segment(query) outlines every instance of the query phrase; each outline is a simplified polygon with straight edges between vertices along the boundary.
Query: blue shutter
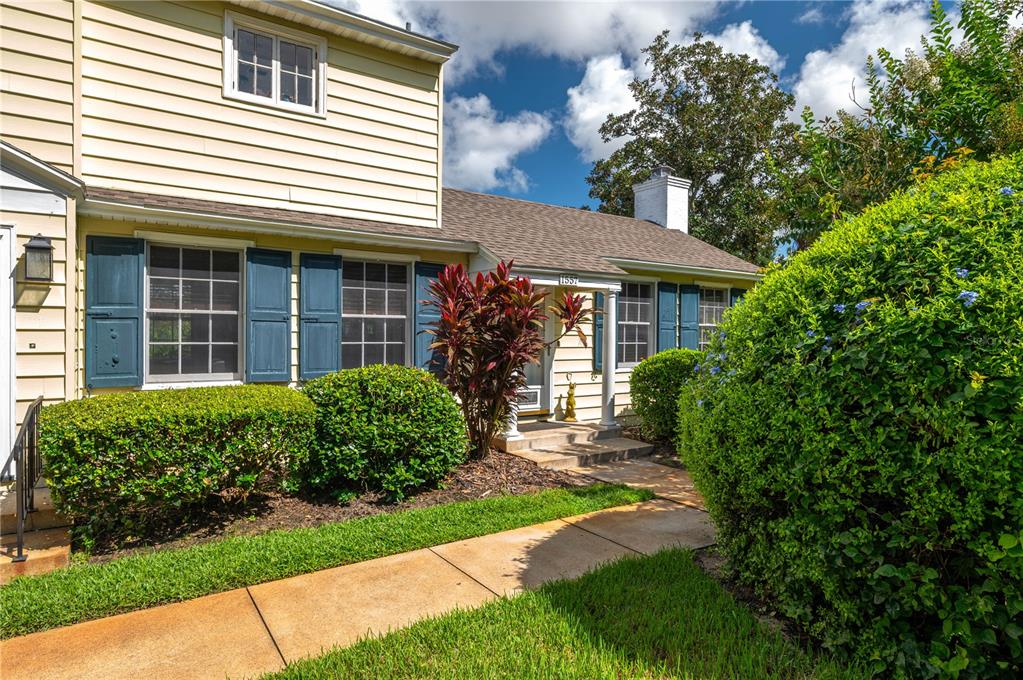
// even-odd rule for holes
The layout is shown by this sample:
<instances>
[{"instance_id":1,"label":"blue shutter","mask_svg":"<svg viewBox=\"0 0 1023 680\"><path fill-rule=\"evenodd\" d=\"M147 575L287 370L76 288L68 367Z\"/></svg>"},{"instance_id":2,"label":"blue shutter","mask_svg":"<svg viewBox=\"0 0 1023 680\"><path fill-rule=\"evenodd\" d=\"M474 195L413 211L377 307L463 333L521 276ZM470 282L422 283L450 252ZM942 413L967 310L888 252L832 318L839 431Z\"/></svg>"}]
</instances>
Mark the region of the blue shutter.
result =
<instances>
[{"instance_id":1,"label":"blue shutter","mask_svg":"<svg viewBox=\"0 0 1023 680\"><path fill-rule=\"evenodd\" d=\"M340 366L341 278L341 258L333 255L303 253L300 257L300 310L299 349L300 379L307 380L339 370Z\"/></svg>"},{"instance_id":2,"label":"blue shutter","mask_svg":"<svg viewBox=\"0 0 1023 680\"><path fill-rule=\"evenodd\" d=\"M699 349L699 325L698 321L699 307L699 286L693 285L680 285L680 344L682 348Z\"/></svg>"},{"instance_id":3,"label":"blue shutter","mask_svg":"<svg viewBox=\"0 0 1023 680\"><path fill-rule=\"evenodd\" d=\"M730 306L736 305L747 291L747 289L739 288L730 288Z\"/></svg>"},{"instance_id":4,"label":"blue shutter","mask_svg":"<svg viewBox=\"0 0 1023 680\"><path fill-rule=\"evenodd\" d=\"M285 382L290 380L291 326L290 304L291 300L291 253L251 248L247 250L246 359L246 380L250 382Z\"/></svg>"},{"instance_id":5,"label":"blue shutter","mask_svg":"<svg viewBox=\"0 0 1023 680\"><path fill-rule=\"evenodd\" d=\"M657 348L658 352L668 349L679 347L679 328L678 321L679 303L678 298L679 292L677 284L661 282L658 286L658 323Z\"/></svg>"},{"instance_id":6,"label":"blue shutter","mask_svg":"<svg viewBox=\"0 0 1023 680\"><path fill-rule=\"evenodd\" d=\"M85 383L90 388L142 385L142 325L144 285L143 280L145 247L142 239L89 236L86 241L85 334Z\"/></svg>"},{"instance_id":7,"label":"blue shutter","mask_svg":"<svg viewBox=\"0 0 1023 680\"><path fill-rule=\"evenodd\" d=\"M593 339L592 343L593 349L593 371L596 373L602 372L603 350L604 336L603 338L604 318L603 311L604 307L605 293L601 292L595 292L593 298Z\"/></svg>"},{"instance_id":8,"label":"blue shutter","mask_svg":"<svg viewBox=\"0 0 1023 680\"><path fill-rule=\"evenodd\" d=\"M427 332L440 318L440 311L436 306L423 304L424 301L432 299L429 289L430 283L438 278L446 265L419 262L415 266L415 350L414 355L415 365L439 376L443 371L445 358L439 353L431 351L430 346L434 339L433 335Z\"/></svg>"}]
</instances>

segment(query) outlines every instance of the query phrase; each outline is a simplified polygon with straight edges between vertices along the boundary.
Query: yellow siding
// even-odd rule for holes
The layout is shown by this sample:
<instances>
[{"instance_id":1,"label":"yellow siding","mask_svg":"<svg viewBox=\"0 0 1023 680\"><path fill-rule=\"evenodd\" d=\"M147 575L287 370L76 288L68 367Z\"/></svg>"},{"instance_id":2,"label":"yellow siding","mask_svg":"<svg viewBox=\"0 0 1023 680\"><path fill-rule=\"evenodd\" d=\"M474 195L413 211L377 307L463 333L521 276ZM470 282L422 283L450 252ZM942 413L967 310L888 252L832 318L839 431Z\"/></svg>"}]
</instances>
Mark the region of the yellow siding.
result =
<instances>
[{"instance_id":1,"label":"yellow siding","mask_svg":"<svg viewBox=\"0 0 1023 680\"><path fill-rule=\"evenodd\" d=\"M203 227L192 228L157 225L83 217L78 224L78 237L79 253L76 278L77 319L76 324L79 331L75 351L77 361L76 398L84 395L84 248L86 235L133 236L136 230L172 234L186 234L198 236L233 239L252 242L256 247L292 251L292 324L291 361L292 381L298 381L299 372L299 325L298 320L299 306L299 258L301 253L332 253L335 248L358 251L383 252L418 256L421 261L440 263L459 263L468 266L467 255L440 251L416 250L370 246L320 239L311 239L292 236L255 234L213 230ZM116 388L101 391L118 391Z\"/></svg>"},{"instance_id":2,"label":"yellow siding","mask_svg":"<svg viewBox=\"0 0 1023 680\"><path fill-rule=\"evenodd\" d=\"M19 2L12 0L3 0L0 4L0 134L4 140L68 172L73 170L74 7L70 1Z\"/></svg>"},{"instance_id":3,"label":"yellow siding","mask_svg":"<svg viewBox=\"0 0 1023 680\"><path fill-rule=\"evenodd\" d=\"M15 225L17 240L17 266L15 280L15 363L16 423L20 424L26 408L37 396L44 396L46 403L55 403L65 399L67 392L66 380L69 355L67 349L73 346L73 340L66 331L67 272L68 244L66 238L67 228L65 215L46 215L5 211L0 214L0 222ZM51 237L54 248L54 279L52 283L25 282L23 265L24 245L35 233Z\"/></svg>"},{"instance_id":4,"label":"yellow siding","mask_svg":"<svg viewBox=\"0 0 1023 680\"><path fill-rule=\"evenodd\" d=\"M439 213L440 105L439 66L332 36L328 37L326 118L296 114L225 98L222 92L224 4L216 2L84 3L82 7L82 174L87 184L132 190L309 211L423 226L437 226ZM291 27L312 34L308 28Z\"/></svg>"}]
</instances>

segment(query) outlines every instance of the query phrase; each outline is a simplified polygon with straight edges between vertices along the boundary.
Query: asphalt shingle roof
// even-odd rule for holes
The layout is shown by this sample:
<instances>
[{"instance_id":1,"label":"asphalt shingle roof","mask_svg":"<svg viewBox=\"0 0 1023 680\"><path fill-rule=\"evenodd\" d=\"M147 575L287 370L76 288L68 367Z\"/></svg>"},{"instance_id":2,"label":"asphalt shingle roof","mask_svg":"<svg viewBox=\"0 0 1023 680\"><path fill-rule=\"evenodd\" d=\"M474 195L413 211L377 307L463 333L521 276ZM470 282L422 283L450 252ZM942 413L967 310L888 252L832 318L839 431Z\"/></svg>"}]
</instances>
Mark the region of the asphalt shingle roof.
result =
<instances>
[{"instance_id":1,"label":"asphalt shingle roof","mask_svg":"<svg viewBox=\"0 0 1023 680\"><path fill-rule=\"evenodd\" d=\"M501 259L514 260L518 266L601 274L623 274L623 270L605 258L623 259L678 266L756 273L758 267L682 232L667 229L643 220L454 189L444 189L442 228L421 227L316 213L95 187L87 187L88 199L176 211L210 214L384 234L477 243Z\"/></svg>"}]
</instances>

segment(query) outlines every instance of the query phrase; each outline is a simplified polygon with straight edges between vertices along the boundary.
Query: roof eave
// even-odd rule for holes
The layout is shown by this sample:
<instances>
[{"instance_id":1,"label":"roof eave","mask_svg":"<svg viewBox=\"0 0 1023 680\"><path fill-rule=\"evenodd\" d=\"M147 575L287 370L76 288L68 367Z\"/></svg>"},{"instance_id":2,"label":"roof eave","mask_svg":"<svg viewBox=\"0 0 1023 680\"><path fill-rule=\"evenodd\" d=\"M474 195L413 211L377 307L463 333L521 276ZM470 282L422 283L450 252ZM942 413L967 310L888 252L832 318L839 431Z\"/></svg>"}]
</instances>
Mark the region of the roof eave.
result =
<instances>
[{"instance_id":1,"label":"roof eave","mask_svg":"<svg viewBox=\"0 0 1023 680\"><path fill-rule=\"evenodd\" d=\"M753 281L760 281L763 277L763 273L739 270L705 267L611 257L604 256L604 260L624 270L636 269L669 273L675 273L687 275L693 275L725 279L741 279Z\"/></svg>"},{"instance_id":2,"label":"roof eave","mask_svg":"<svg viewBox=\"0 0 1023 680\"><path fill-rule=\"evenodd\" d=\"M49 188L77 200L83 198L85 191L85 185L80 179L48 163L37 158L15 146L5 141L0 141L0 151L2 151L2 165L37 180Z\"/></svg>"},{"instance_id":3,"label":"roof eave","mask_svg":"<svg viewBox=\"0 0 1023 680\"><path fill-rule=\"evenodd\" d=\"M280 234L372 245L411 248L425 248L438 251L477 253L477 243L461 240L407 235L389 234L351 228L313 225L298 221L240 217L210 212L158 207L93 198L86 198L78 210L79 214L109 219L132 220L143 222L181 226L203 226L211 228L252 233Z\"/></svg>"},{"instance_id":4,"label":"roof eave","mask_svg":"<svg viewBox=\"0 0 1023 680\"><path fill-rule=\"evenodd\" d=\"M227 0L234 4L253 9L294 22L389 50L435 63L444 63L458 50L457 45L398 27L349 11L329 6L315 0Z\"/></svg>"}]
</instances>

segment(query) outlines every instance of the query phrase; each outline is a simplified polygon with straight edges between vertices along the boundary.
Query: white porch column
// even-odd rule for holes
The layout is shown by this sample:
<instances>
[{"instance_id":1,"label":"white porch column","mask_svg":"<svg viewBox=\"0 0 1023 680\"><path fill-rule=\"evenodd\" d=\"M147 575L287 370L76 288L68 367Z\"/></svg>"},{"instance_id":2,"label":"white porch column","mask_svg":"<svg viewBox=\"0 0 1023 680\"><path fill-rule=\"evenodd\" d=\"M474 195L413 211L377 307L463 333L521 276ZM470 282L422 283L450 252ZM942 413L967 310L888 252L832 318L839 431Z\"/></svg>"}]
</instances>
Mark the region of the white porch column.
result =
<instances>
[{"instance_id":1,"label":"white porch column","mask_svg":"<svg viewBox=\"0 0 1023 680\"><path fill-rule=\"evenodd\" d=\"M523 435L519 431L517 427L519 406L518 398L514 398L509 405L509 411L507 425L505 430L502 436L506 441L522 439Z\"/></svg>"},{"instance_id":2,"label":"white porch column","mask_svg":"<svg viewBox=\"0 0 1023 680\"><path fill-rule=\"evenodd\" d=\"M617 302L620 291L616 289L609 289L604 296L603 344L602 373L602 412L601 425L605 427L616 427L617 423L615 419L615 388L617 345Z\"/></svg>"}]
</instances>

